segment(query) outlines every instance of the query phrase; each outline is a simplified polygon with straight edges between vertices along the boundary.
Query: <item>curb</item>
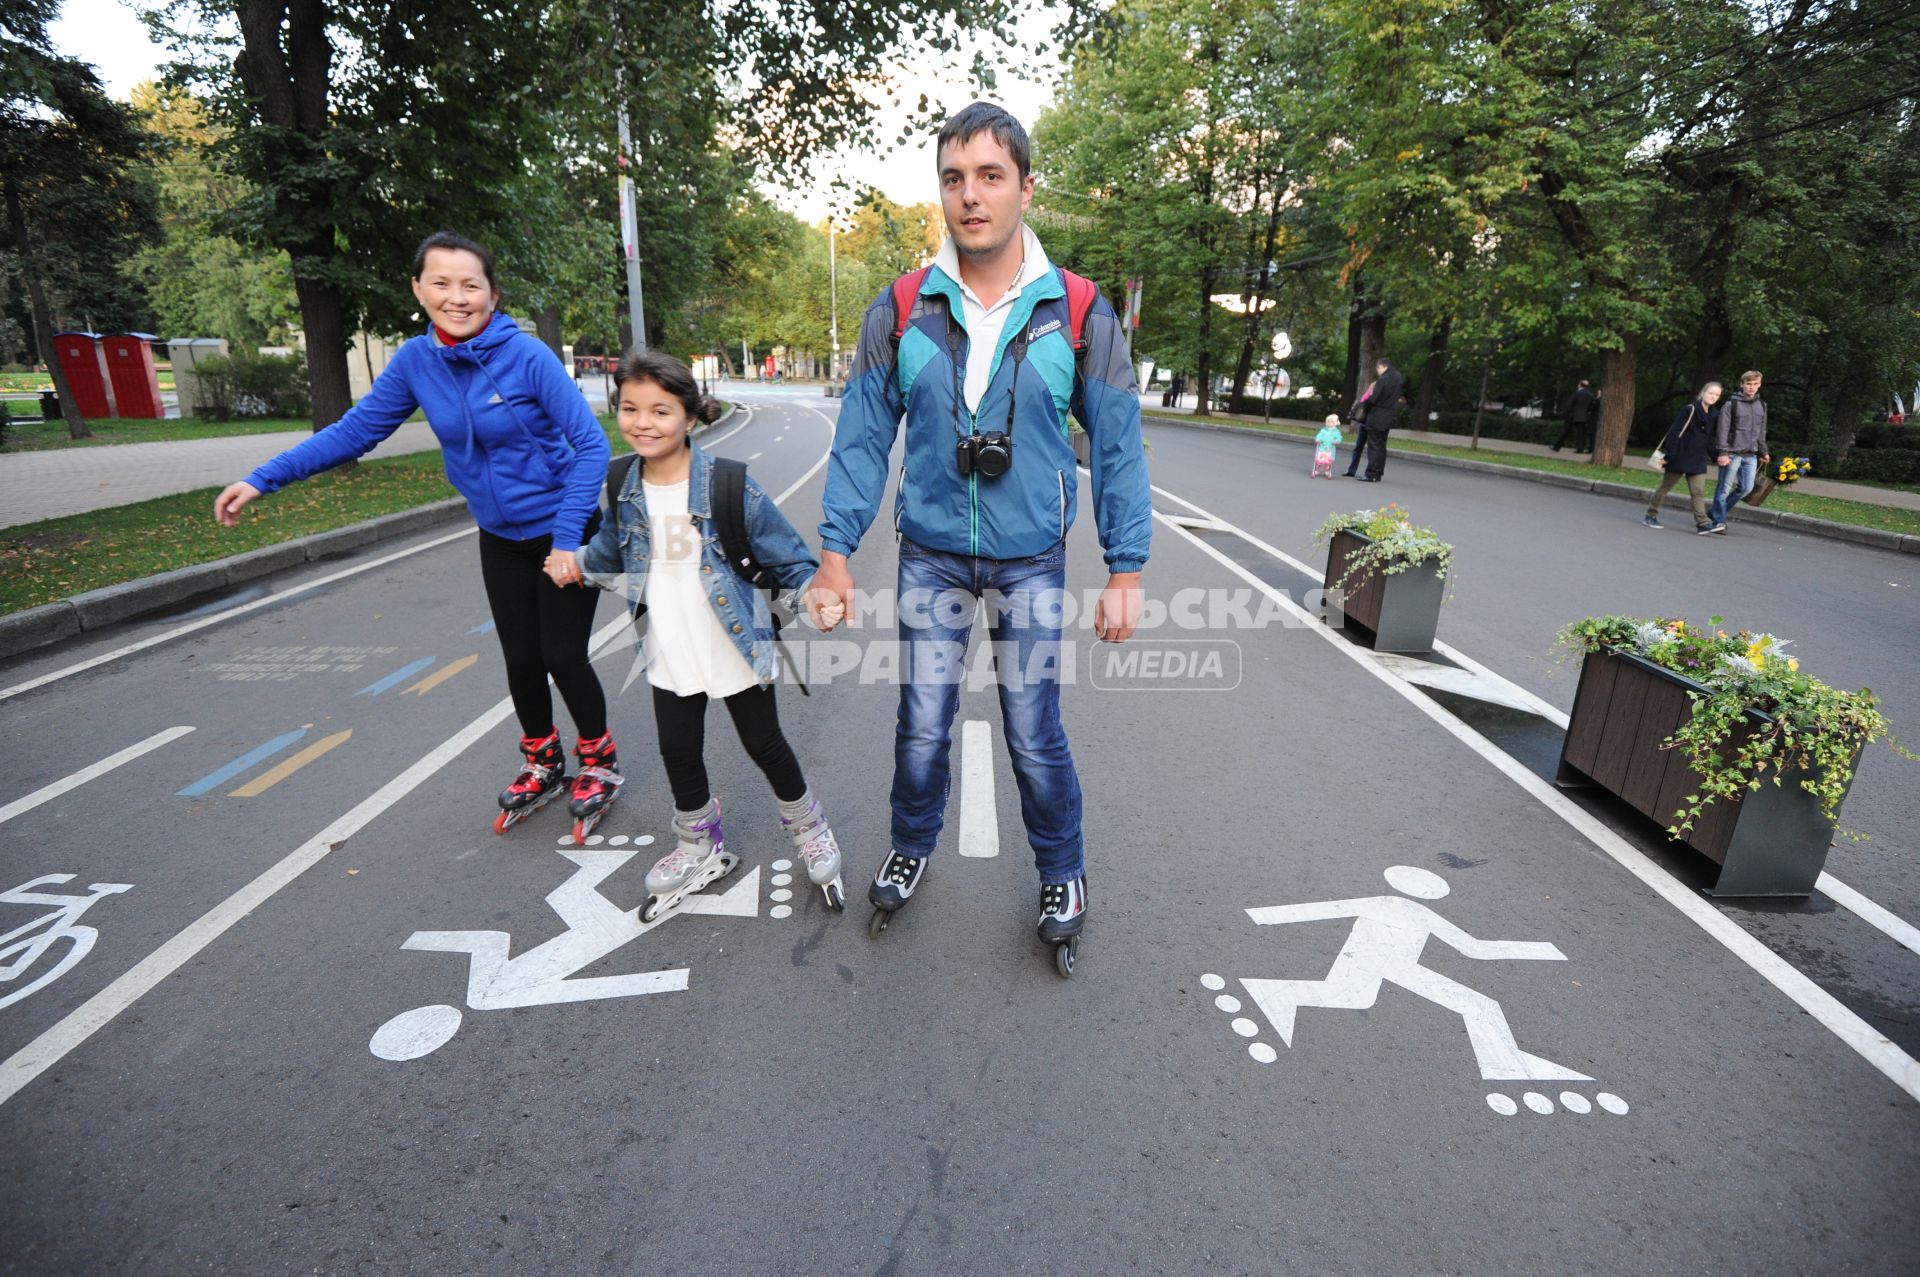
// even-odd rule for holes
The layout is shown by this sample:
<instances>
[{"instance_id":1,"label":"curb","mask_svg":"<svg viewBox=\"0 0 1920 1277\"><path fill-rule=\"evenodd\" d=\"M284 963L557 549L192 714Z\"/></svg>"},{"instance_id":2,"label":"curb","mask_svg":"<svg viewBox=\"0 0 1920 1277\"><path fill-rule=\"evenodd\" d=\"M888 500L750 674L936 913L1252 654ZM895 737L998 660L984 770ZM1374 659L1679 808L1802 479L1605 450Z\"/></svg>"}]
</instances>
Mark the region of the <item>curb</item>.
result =
<instances>
[{"instance_id":1,"label":"curb","mask_svg":"<svg viewBox=\"0 0 1920 1277\"><path fill-rule=\"evenodd\" d=\"M79 594L64 600L0 617L0 660L158 610L185 603L199 596L381 541L392 540L467 516L466 500L457 497L321 533L317 533L206 564L187 567Z\"/></svg>"},{"instance_id":2,"label":"curb","mask_svg":"<svg viewBox=\"0 0 1920 1277\"><path fill-rule=\"evenodd\" d=\"M1794 513L1787 513L1739 504L1730 513L1739 522L1788 530L1905 554L1920 555L1920 536L1854 526ZM1395 463L1410 462L1522 480L1614 498L1645 502L1651 498L1652 490L1607 480L1593 480L1547 471L1537 471L1491 462L1413 452L1394 452ZM1311 446L1312 438L1259 428L1225 423L1184 420L1142 413L1143 420L1162 425L1235 434ZM1683 487L1673 490L1666 504L1683 504L1689 499Z\"/></svg>"}]
</instances>

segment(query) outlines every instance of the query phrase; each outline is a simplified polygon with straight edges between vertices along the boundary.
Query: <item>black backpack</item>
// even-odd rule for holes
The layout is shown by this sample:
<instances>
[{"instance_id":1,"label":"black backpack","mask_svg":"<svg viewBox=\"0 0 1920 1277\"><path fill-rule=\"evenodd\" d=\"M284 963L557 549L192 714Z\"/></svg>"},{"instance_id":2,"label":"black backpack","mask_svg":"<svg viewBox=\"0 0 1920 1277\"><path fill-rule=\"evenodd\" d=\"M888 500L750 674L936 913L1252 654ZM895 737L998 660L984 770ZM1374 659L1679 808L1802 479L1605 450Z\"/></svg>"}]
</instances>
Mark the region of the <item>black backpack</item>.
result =
<instances>
[{"instance_id":1,"label":"black backpack","mask_svg":"<svg viewBox=\"0 0 1920 1277\"><path fill-rule=\"evenodd\" d=\"M747 464L736 459L714 457L712 485L713 518L720 540L723 557L731 570L752 589L778 594L780 584L771 571L755 558L745 516ZM618 495L639 456L631 452L613 459L609 464L605 487L609 517L618 525ZM776 643L780 642L783 618L769 597L769 607ZM631 611L637 624L645 614L645 601L633 601ZM803 679L797 679L803 695L811 695ZM791 659L782 644L780 651L791 667Z\"/></svg>"}]
</instances>

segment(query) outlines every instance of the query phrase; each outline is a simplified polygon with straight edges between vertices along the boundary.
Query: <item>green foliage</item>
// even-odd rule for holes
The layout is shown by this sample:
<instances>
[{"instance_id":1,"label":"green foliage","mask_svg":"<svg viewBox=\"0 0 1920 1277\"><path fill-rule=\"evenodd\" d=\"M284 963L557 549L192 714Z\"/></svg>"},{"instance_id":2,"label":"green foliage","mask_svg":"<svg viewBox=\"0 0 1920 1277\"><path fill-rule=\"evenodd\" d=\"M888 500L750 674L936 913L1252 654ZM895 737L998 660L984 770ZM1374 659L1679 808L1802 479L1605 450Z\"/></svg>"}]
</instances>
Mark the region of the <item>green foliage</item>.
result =
<instances>
[{"instance_id":1,"label":"green foliage","mask_svg":"<svg viewBox=\"0 0 1920 1277\"><path fill-rule=\"evenodd\" d=\"M1726 633L1716 615L1701 629L1678 619L1605 616L1579 620L1561 629L1557 644L1568 655L1613 650L1631 653L1689 680L1693 709L1688 721L1673 733L1664 746L1681 750L1701 781L1699 791L1683 799L1668 833L1677 840L1693 829L1706 807L1716 801L1733 801L1769 782L1778 787L1790 778L1819 802L1824 817L1836 821L1862 749L1882 739L1909 761L1917 758L1896 742L1871 690L1844 692L1800 671L1798 660L1785 654L1788 643L1766 633Z\"/></svg>"},{"instance_id":2,"label":"green foliage","mask_svg":"<svg viewBox=\"0 0 1920 1277\"><path fill-rule=\"evenodd\" d=\"M1330 583L1333 588L1350 591L1356 582L1373 573L1391 577L1430 562L1442 577L1450 575L1454 546L1441 540L1431 529L1412 524L1410 515L1395 502L1376 509L1330 514L1314 534L1316 543L1329 542L1336 533L1346 531L1367 540L1362 549L1350 557L1339 581Z\"/></svg>"},{"instance_id":3,"label":"green foliage","mask_svg":"<svg viewBox=\"0 0 1920 1277\"><path fill-rule=\"evenodd\" d=\"M273 356L237 352L230 356L214 356L201 360L193 371L198 384L196 413L202 420L217 421L296 417L306 414L310 407L307 371L304 358L298 355Z\"/></svg>"}]
</instances>

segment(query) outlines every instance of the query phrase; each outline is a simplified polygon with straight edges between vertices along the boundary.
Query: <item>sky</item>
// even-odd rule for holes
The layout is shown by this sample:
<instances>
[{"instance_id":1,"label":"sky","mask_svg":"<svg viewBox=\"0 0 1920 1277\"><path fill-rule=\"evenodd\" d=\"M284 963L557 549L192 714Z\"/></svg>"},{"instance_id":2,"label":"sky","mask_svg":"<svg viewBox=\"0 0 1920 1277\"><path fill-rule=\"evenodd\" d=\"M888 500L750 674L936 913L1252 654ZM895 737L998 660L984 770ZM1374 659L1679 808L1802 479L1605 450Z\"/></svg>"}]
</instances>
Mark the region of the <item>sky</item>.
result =
<instances>
[{"instance_id":1,"label":"sky","mask_svg":"<svg viewBox=\"0 0 1920 1277\"><path fill-rule=\"evenodd\" d=\"M57 50L93 63L110 95L124 100L135 83L156 78L166 53L152 42L132 7L120 0L66 0L51 32ZM813 168L822 177L812 190L768 190L777 203L808 220L819 220L831 210L827 184L838 173L857 188L872 185L899 203L928 203L937 200L932 137L886 155L876 148L850 148L819 159ZM1028 52L1018 60L1035 73L1018 77L1002 74L993 97L1030 128L1052 96L1051 76L1059 64L1050 51L1037 57ZM923 92L949 112L965 105L975 97L963 74L918 66L896 68L903 101L912 102ZM1024 18L1017 31L1025 49L1046 47L1053 19L1042 11ZM904 117L903 112L884 112L873 135L887 140L898 136Z\"/></svg>"}]
</instances>

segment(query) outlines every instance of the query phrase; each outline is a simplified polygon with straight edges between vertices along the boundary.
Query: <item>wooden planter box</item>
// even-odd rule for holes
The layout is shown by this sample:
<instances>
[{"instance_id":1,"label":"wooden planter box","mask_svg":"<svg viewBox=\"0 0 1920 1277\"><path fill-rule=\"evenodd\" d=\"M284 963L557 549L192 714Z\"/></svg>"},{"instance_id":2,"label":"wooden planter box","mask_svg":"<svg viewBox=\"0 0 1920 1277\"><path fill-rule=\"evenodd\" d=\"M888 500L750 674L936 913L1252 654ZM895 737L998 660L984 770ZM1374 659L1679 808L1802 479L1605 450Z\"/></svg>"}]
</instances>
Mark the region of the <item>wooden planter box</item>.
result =
<instances>
[{"instance_id":1,"label":"wooden planter box","mask_svg":"<svg viewBox=\"0 0 1920 1277\"><path fill-rule=\"evenodd\" d=\"M1445 577L1436 566L1429 562L1389 576L1369 570L1357 574L1347 587L1343 610L1347 627L1361 627L1371 638L1374 650L1392 652L1427 652L1433 649L1440 609L1445 595ZM1344 529L1335 533L1330 541L1326 588L1334 590L1345 574L1348 561L1373 542L1369 537Z\"/></svg>"},{"instance_id":2,"label":"wooden planter box","mask_svg":"<svg viewBox=\"0 0 1920 1277\"><path fill-rule=\"evenodd\" d=\"M1662 749L1662 743L1692 716L1690 693L1706 694L1708 688L1627 652L1611 649L1586 656L1556 778L1563 786L1593 782L1665 828L1672 825L1684 798L1698 792L1701 778L1681 749ZM1805 896L1814 891L1836 828L1821 812L1817 800L1799 785L1805 773L1788 773L1777 787L1767 778L1758 790L1708 804L1684 842L1720 866L1709 894L1729 896ZM1754 725L1767 724L1767 716L1750 710ZM1738 732L1727 748L1745 743Z\"/></svg>"}]
</instances>

